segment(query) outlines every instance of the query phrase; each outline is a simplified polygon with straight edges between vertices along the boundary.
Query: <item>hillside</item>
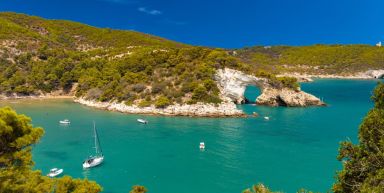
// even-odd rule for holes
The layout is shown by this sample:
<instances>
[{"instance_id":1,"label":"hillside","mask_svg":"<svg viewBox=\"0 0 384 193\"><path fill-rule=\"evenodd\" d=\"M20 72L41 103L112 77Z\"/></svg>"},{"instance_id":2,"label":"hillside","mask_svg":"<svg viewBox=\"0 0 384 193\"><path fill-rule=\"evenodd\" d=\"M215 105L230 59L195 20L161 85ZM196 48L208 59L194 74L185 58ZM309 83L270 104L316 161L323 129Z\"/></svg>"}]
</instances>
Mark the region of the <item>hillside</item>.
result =
<instances>
[{"instance_id":1,"label":"hillside","mask_svg":"<svg viewBox=\"0 0 384 193\"><path fill-rule=\"evenodd\" d=\"M219 103L223 100L219 97L219 90L214 78L217 69L227 67L252 73L251 68L223 50L192 46L186 45L161 38L137 32L95 28L75 22L56 20L46 20L42 18L13 13L0 13L0 63L0 92L4 95L39 95L56 91L63 93L75 90L76 96L91 100L106 101L123 101L129 105L134 104L144 107L155 103L157 107L164 107L173 104L193 104L198 102L211 103ZM294 79L284 78L277 78L267 73L263 73L262 76L269 78L274 86L296 88L297 84Z\"/></svg>"},{"instance_id":2,"label":"hillside","mask_svg":"<svg viewBox=\"0 0 384 193\"><path fill-rule=\"evenodd\" d=\"M367 45L313 45L309 46L258 46L234 50L232 53L243 62L250 64L252 68L264 70L275 73L293 73L291 72L306 74L321 74L344 75L351 75L369 70L375 70L384 69L384 48Z\"/></svg>"}]
</instances>

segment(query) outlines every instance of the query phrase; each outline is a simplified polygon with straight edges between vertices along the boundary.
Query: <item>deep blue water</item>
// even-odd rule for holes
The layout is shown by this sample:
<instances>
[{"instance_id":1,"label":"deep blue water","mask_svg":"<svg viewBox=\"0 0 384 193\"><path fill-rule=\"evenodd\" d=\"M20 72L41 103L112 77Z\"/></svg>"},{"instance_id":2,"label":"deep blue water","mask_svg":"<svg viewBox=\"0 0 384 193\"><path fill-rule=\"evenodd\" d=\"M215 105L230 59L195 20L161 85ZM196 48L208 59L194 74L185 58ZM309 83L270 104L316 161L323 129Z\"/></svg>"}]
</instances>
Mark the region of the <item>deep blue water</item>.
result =
<instances>
[{"instance_id":1,"label":"deep blue water","mask_svg":"<svg viewBox=\"0 0 384 193\"><path fill-rule=\"evenodd\" d=\"M302 187L315 191L325 192L331 188L336 171L342 166L336 159L339 142L348 138L356 142L359 123L372 106L370 99L371 92L377 81L361 80L316 80L315 82L302 84L302 89L322 98L330 106L324 107L294 108L242 105L238 106L247 113L258 112L261 117L255 118L196 118L129 115L92 109L66 100L51 100L1 101L0 106L10 105L18 111L32 117L34 125L44 127L46 132L40 143L34 147L33 158L36 163L35 168L40 169L45 173L52 167L64 168L65 174L81 178L87 177L100 183L104 188L104 192L115 193L128 192L131 186L137 184L146 186L150 192L163 193L210 193L214 192L229 193L238 193L255 183L262 182L275 191L294 192ZM101 167L83 171L81 166L82 160L92 152L92 120L96 122L106 160ZM257 88L249 87L246 92L247 97L254 100L259 92ZM65 118L71 119L71 126L59 126L58 121ZM136 119L143 117L150 121L148 125L137 124ZM206 142L206 151L200 151L198 147L201 140ZM270 116L270 121L262 120L262 116Z\"/></svg>"}]
</instances>

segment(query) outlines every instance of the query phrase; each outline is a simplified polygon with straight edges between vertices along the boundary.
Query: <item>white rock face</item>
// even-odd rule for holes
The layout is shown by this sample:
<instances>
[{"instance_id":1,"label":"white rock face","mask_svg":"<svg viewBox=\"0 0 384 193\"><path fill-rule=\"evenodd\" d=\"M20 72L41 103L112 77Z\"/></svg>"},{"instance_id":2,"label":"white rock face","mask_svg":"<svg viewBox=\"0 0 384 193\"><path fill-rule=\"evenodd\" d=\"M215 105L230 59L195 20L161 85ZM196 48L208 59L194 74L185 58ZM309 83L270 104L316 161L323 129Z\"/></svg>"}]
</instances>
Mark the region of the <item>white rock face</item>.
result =
<instances>
[{"instance_id":1,"label":"white rock face","mask_svg":"<svg viewBox=\"0 0 384 193\"><path fill-rule=\"evenodd\" d=\"M218 69L216 73L215 78L218 84L222 96L230 98L232 101L238 104L241 104L245 102L245 99L244 94L245 90L248 85L255 85L262 89L268 85L268 80L264 78L260 78L253 76L245 74L242 72L235 70L227 68L223 69Z\"/></svg>"},{"instance_id":2,"label":"white rock face","mask_svg":"<svg viewBox=\"0 0 384 193\"><path fill-rule=\"evenodd\" d=\"M76 102L92 107L114 111L133 114L146 114L155 115L178 116L185 116L208 117L244 117L245 115L242 111L237 109L235 104L230 102L224 102L220 104L216 105L212 104L207 104L199 103L191 105L186 104L182 105L177 104L169 106L163 109L157 108L153 105L148 107L139 107L135 105L129 106L123 103L109 102L100 102L89 100L85 100L84 98L75 99L75 103Z\"/></svg>"},{"instance_id":3,"label":"white rock face","mask_svg":"<svg viewBox=\"0 0 384 193\"><path fill-rule=\"evenodd\" d=\"M239 71L226 68L224 69L219 69L216 74L215 78L218 83L218 86L221 92L222 98L228 98L234 102L238 104L244 103L245 101L244 93L247 86L250 85L255 85L259 87L262 93L256 100L256 103L261 105L276 106L320 106L325 104L321 100L314 96L309 94L302 91L285 88L279 89L275 88L269 84L268 79L255 77L255 76L245 74Z\"/></svg>"},{"instance_id":4,"label":"white rock face","mask_svg":"<svg viewBox=\"0 0 384 193\"><path fill-rule=\"evenodd\" d=\"M372 78L379 79L384 78L384 70L370 70L365 73L366 75L371 77Z\"/></svg>"}]
</instances>

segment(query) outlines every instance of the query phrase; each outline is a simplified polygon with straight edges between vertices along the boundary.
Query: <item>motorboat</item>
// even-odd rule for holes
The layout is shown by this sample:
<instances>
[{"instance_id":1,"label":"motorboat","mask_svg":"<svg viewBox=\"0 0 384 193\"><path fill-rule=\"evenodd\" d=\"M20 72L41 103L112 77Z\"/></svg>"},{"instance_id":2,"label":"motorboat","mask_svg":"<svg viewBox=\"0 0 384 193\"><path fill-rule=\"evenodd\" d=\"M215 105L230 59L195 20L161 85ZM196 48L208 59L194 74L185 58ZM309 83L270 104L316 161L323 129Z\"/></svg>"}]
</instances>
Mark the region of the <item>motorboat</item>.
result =
<instances>
[{"instance_id":1,"label":"motorboat","mask_svg":"<svg viewBox=\"0 0 384 193\"><path fill-rule=\"evenodd\" d=\"M54 168L53 167L47 175L49 177L55 177L63 173L63 169Z\"/></svg>"},{"instance_id":2,"label":"motorboat","mask_svg":"<svg viewBox=\"0 0 384 193\"><path fill-rule=\"evenodd\" d=\"M267 116L264 117L265 120L269 120L270 118Z\"/></svg>"},{"instance_id":3,"label":"motorboat","mask_svg":"<svg viewBox=\"0 0 384 193\"><path fill-rule=\"evenodd\" d=\"M87 158L83 163L82 165L84 169L91 168L100 165L104 160L104 155L103 155L100 143L99 138L95 124L94 122L94 141L95 155L92 155Z\"/></svg>"},{"instance_id":4,"label":"motorboat","mask_svg":"<svg viewBox=\"0 0 384 193\"><path fill-rule=\"evenodd\" d=\"M60 120L59 123L62 124L70 124L70 121L67 119L63 119L65 120Z\"/></svg>"},{"instance_id":5,"label":"motorboat","mask_svg":"<svg viewBox=\"0 0 384 193\"><path fill-rule=\"evenodd\" d=\"M144 124L147 124L149 122L147 120L143 119L137 119L137 122Z\"/></svg>"},{"instance_id":6,"label":"motorboat","mask_svg":"<svg viewBox=\"0 0 384 193\"><path fill-rule=\"evenodd\" d=\"M205 148L205 143L204 142L200 142L199 148L202 150L206 149Z\"/></svg>"}]
</instances>

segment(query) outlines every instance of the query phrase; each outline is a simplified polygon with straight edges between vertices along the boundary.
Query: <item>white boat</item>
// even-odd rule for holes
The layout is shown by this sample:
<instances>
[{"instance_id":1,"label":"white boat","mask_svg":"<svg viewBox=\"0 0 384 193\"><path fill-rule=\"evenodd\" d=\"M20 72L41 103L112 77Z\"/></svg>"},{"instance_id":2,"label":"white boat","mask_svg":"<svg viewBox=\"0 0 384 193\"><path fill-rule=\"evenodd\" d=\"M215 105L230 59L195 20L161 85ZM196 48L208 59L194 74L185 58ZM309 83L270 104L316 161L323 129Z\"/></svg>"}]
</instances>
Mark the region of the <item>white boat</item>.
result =
<instances>
[{"instance_id":1,"label":"white boat","mask_svg":"<svg viewBox=\"0 0 384 193\"><path fill-rule=\"evenodd\" d=\"M267 116L264 117L265 120L269 120L270 118Z\"/></svg>"},{"instance_id":2,"label":"white boat","mask_svg":"<svg viewBox=\"0 0 384 193\"><path fill-rule=\"evenodd\" d=\"M200 142L199 148L202 150L205 149L205 143L204 142Z\"/></svg>"},{"instance_id":3,"label":"white boat","mask_svg":"<svg viewBox=\"0 0 384 193\"><path fill-rule=\"evenodd\" d=\"M95 147L94 147L96 152L95 155L91 156L88 157L82 164L84 169L91 168L99 165L103 162L104 158L98 136L97 130L94 122L94 139Z\"/></svg>"},{"instance_id":4,"label":"white boat","mask_svg":"<svg viewBox=\"0 0 384 193\"><path fill-rule=\"evenodd\" d=\"M149 122L147 120L143 119L138 119L136 120L140 123L147 124Z\"/></svg>"},{"instance_id":5,"label":"white boat","mask_svg":"<svg viewBox=\"0 0 384 193\"><path fill-rule=\"evenodd\" d=\"M67 119L63 119L65 120L60 120L59 123L62 124L70 124L70 121Z\"/></svg>"},{"instance_id":6,"label":"white boat","mask_svg":"<svg viewBox=\"0 0 384 193\"><path fill-rule=\"evenodd\" d=\"M55 168L51 169L49 173L46 175L49 177L55 177L61 174L62 172L63 174L63 169L62 169Z\"/></svg>"}]
</instances>

